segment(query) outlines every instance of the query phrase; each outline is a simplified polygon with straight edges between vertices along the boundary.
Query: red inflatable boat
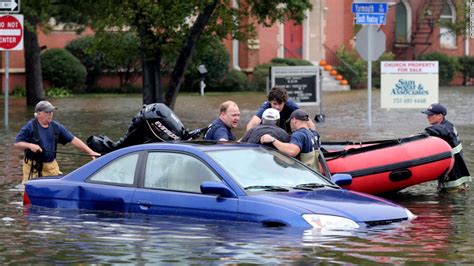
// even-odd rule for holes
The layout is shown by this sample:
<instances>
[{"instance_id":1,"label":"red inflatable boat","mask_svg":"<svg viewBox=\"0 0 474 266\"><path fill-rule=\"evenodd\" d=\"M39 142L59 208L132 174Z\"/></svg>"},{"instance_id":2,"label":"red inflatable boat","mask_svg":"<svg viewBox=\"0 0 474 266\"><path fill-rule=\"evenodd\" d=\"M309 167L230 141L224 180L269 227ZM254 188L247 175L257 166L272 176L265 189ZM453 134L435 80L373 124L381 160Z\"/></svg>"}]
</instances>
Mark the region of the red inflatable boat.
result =
<instances>
[{"instance_id":1,"label":"red inflatable boat","mask_svg":"<svg viewBox=\"0 0 474 266\"><path fill-rule=\"evenodd\" d=\"M398 191L410 186L416 185L424 182L436 180L450 171L454 163L450 145L442 139L423 135L415 135L417 136L393 140L366 142L357 144L348 142L344 143L340 143L333 142L323 143L323 153L326 158L327 166L332 174L341 173L345 173L349 174L353 177L352 184L344 187L348 189L373 194L379 194Z\"/></svg>"}]
</instances>

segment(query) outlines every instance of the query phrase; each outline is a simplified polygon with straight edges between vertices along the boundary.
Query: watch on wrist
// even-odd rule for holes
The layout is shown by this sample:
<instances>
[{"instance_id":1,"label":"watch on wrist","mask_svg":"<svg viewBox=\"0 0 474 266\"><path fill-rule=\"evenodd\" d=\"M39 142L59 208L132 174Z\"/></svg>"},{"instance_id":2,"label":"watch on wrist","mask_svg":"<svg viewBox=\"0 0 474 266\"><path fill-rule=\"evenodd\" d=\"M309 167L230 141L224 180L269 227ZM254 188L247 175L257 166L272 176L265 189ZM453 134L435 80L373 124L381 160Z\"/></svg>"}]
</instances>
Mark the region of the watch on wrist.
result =
<instances>
[{"instance_id":1,"label":"watch on wrist","mask_svg":"<svg viewBox=\"0 0 474 266\"><path fill-rule=\"evenodd\" d=\"M270 142L270 143L274 143L276 140L275 136L274 138L273 136Z\"/></svg>"}]
</instances>

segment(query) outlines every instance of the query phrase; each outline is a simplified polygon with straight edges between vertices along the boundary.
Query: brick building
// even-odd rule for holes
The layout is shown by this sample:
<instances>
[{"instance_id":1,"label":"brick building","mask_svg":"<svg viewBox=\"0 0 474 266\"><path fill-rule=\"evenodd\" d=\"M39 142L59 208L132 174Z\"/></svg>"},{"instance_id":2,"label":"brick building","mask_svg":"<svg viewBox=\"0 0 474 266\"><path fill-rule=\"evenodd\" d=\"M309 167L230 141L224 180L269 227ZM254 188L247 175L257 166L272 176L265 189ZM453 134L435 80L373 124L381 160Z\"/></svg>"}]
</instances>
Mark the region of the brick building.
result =
<instances>
[{"instance_id":1,"label":"brick building","mask_svg":"<svg viewBox=\"0 0 474 266\"><path fill-rule=\"evenodd\" d=\"M371 2L368 0L312 0L313 9L307 12L307 18L302 25L294 25L291 21L283 24L277 24L269 28L257 26L257 35L255 39L244 42L232 40L223 40L231 56L231 67L251 74L256 65L267 62L276 57L287 58L299 58L308 60L317 64L322 58L333 64L338 64L334 52L342 45L351 48L355 45L355 36L357 28L354 24L354 17L351 11L352 2ZM386 51L392 51L398 60L413 60L416 56L436 51L452 56L472 55L474 51L474 41L469 38L469 34L456 36L445 27L441 26L436 22L443 20L455 21L466 3L462 0L379 0L378 2L387 2L389 6L386 24L380 27L386 33ZM71 40L80 37L73 32L56 30L46 35L40 32L39 37L40 46L47 48L63 47ZM10 90L24 84L24 63L23 52L10 52ZM104 87L117 85L118 80L109 77L99 82ZM84 34L92 34L90 31ZM4 69L2 64L2 74Z\"/></svg>"}]
</instances>

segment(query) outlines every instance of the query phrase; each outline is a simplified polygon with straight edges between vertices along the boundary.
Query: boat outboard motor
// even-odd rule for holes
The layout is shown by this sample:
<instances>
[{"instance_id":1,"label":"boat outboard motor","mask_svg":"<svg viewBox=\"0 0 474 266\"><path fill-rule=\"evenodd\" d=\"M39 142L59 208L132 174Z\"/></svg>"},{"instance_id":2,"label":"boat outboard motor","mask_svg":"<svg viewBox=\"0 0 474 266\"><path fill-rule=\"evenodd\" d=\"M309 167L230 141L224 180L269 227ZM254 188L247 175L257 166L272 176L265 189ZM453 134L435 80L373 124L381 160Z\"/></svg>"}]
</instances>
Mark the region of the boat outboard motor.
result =
<instances>
[{"instance_id":1,"label":"boat outboard motor","mask_svg":"<svg viewBox=\"0 0 474 266\"><path fill-rule=\"evenodd\" d=\"M162 103L153 103L155 104L144 105L140 112L134 116L128 130L122 138L115 143L106 136L90 136L87 140L87 144L90 148L99 153L104 154L123 147L146 143L171 141L178 140L188 140L196 138L208 128L200 128L189 132L184 126L180 120L172 110Z\"/></svg>"}]
</instances>

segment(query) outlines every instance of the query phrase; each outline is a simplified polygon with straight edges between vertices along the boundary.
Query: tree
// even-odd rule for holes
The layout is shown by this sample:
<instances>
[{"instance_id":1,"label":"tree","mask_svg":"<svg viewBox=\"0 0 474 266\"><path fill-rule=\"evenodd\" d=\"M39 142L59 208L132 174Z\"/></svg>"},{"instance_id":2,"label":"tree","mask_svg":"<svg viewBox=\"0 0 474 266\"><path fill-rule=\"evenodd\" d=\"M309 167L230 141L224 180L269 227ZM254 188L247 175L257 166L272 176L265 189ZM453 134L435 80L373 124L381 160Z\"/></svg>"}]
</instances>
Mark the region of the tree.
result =
<instances>
[{"instance_id":1,"label":"tree","mask_svg":"<svg viewBox=\"0 0 474 266\"><path fill-rule=\"evenodd\" d=\"M21 10L23 11L25 19L24 32L24 48L25 70L25 77L26 97L27 105L34 106L39 101L44 98L43 80L42 79L40 56L41 49L38 42L37 32L36 32L39 25L46 24L47 19L49 19L51 15L51 3L47 0L23 0L21 3Z\"/></svg>"},{"instance_id":2,"label":"tree","mask_svg":"<svg viewBox=\"0 0 474 266\"><path fill-rule=\"evenodd\" d=\"M290 19L300 23L304 18L304 11L312 7L309 0L254 0L240 1L237 7L232 6L232 1L218 0L128 0L78 1L57 0L65 11L57 15L58 21L82 23L88 20L86 24L91 26L98 33L111 30L133 32L139 37L144 81L143 88L143 102L147 104L155 102L163 102L173 108L183 80L191 56L202 35L213 35L222 39L230 36L242 40L252 36L255 32L255 22L267 26ZM163 58L173 56L177 58L172 72L168 90L163 100L163 90L160 81L162 62ZM82 15L81 10L89 10Z\"/></svg>"}]
</instances>

